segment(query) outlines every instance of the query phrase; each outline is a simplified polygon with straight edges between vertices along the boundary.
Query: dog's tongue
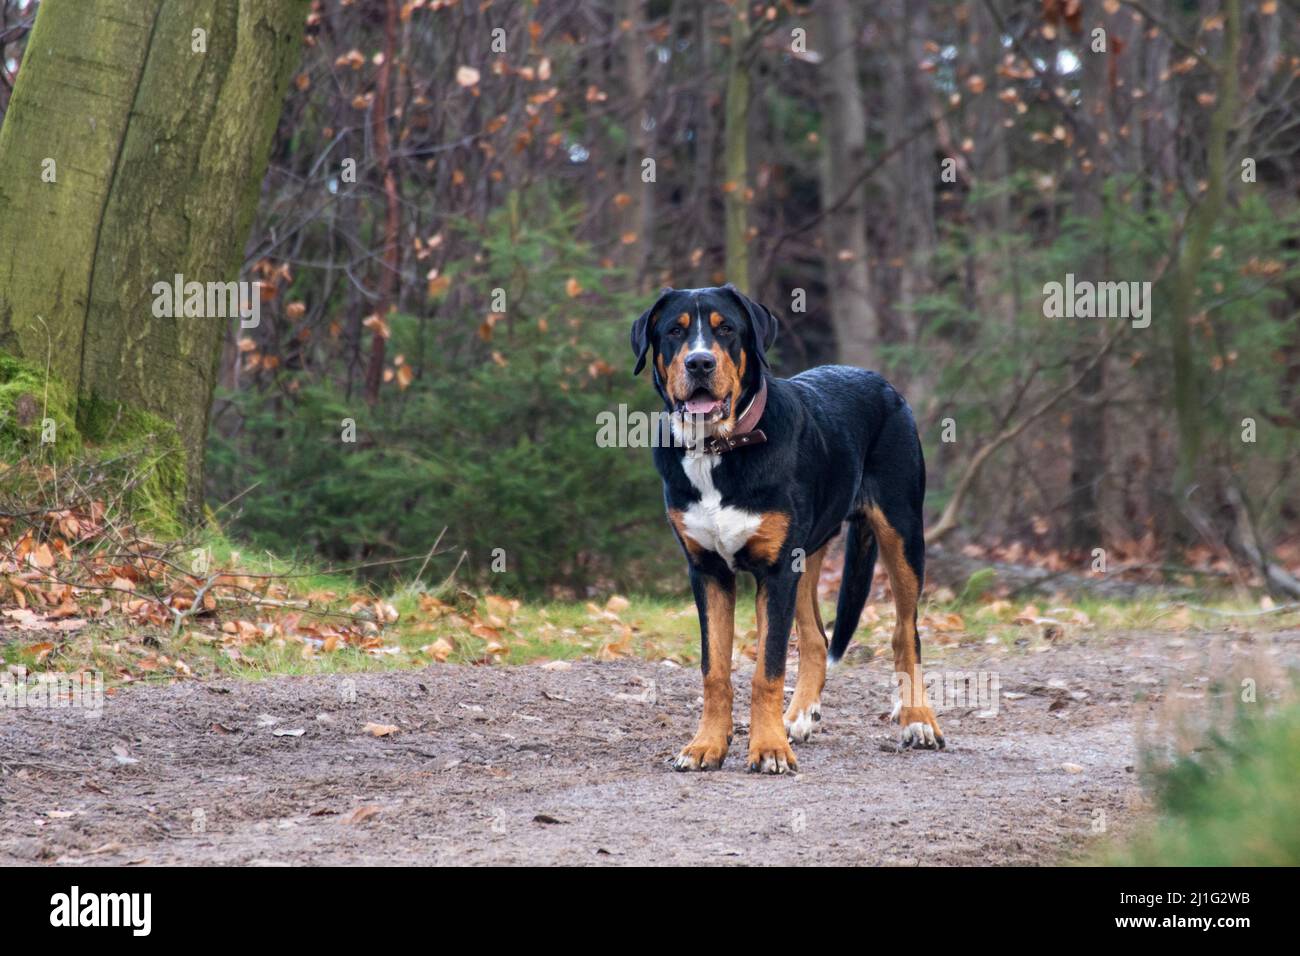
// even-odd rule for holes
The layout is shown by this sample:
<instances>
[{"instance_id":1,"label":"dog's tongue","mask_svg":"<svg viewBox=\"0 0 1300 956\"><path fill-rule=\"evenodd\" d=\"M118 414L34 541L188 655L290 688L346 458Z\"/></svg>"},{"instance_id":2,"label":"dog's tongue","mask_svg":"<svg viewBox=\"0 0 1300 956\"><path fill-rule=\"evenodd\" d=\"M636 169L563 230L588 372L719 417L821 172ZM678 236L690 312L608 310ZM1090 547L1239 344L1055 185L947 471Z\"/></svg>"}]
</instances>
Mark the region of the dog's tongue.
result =
<instances>
[{"instance_id":1,"label":"dog's tongue","mask_svg":"<svg viewBox=\"0 0 1300 956\"><path fill-rule=\"evenodd\" d=\"M708 397L700 397L698 398L692 398L687 401L685 407L687 412L693 414L710 414L722 405L719 400Z\"/></svg>"}]
</instances>

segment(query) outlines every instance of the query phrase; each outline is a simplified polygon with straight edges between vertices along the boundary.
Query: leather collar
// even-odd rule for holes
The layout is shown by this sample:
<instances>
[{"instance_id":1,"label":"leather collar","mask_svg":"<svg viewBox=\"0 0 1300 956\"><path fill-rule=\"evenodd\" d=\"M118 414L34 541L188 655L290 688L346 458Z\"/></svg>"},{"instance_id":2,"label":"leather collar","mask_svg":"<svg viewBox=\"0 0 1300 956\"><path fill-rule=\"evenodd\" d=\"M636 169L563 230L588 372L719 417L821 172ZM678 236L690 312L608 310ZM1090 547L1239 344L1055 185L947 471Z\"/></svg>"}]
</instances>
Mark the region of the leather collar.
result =
<instances>
[{"instance_id":1,"label":"leather collar","mask_svg":"<svg viewBox=\"0 0 1300 956\"><path fill-rule=\"evenodd\" d=\"M728 435L711 436L705 439L702 444L703 451L708 454L721 454L739 448L766 442L767 438L764 432L756 427L764 412L766 404L768 389L766 377L762 376L758 392Z\"/></svg>"}]
</instances>

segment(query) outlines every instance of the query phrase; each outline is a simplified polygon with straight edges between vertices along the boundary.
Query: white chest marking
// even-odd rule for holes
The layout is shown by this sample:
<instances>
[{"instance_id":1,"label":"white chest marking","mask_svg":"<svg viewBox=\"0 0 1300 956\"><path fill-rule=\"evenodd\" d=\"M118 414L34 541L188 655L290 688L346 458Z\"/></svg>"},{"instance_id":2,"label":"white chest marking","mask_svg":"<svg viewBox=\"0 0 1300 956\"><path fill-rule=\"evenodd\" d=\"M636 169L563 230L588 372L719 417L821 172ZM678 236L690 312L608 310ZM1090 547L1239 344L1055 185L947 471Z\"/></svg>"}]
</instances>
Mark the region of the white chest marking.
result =
<instances>
[{"instance_id":1,"label":"white chest marking","mask_svg":"<svg viewBox=\"0 0 1300 956\"><path fill-rule=\"evenodd\" d=\"M732 506L722 506L721 494L713 484L713 470L720 460L720 455L688 454L682 458L684 472L694 488L700 493L701 499L687 508L683 515L683 527L686 534L703 548L716 552L734 569L734 556L758 530L762 522L762 515Z\"/></svg>"}]
</instances>

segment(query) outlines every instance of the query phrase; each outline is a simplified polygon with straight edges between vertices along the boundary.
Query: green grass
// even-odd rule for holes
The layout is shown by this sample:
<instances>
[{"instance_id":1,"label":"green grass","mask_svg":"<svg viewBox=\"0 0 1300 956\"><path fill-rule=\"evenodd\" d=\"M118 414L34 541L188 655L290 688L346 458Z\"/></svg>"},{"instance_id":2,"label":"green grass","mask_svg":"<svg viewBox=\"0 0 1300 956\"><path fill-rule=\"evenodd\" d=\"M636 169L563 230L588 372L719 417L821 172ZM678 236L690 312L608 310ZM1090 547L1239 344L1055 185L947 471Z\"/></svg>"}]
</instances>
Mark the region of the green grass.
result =
<instances>
[{"instance_id":1,"label":"green grass","mask_svg":"<svg viewBox=\"0 0 1300 956\"><path fill-rule=\"evenodd\" d=\"M1242 712L1229 732L1212 736L1203 750L1154 772L1157 819L1146 831L1104 854L1102 862L1112 865L1159 866L1294 866L1300 863L1300 705L1292 704L1261 717Z\"/></svg>"},{"instance_id":2,"label":"green grass","mask_svg":"<svg viewBox=\"0 0 1300 956\"><path fill-rule=\"evenodd\" d=\"M140 627L119 616L95 620L78 632L22 634L0 646L0 664L25 666L30 672L97 670L111 683L225 675L240 677L383 670L446 663L527 664L559 659L636 657L695 665L700 653L696 610L686 589L677 597L603 596L590 602L515 601L463 591L454 582L431 588L417 578L421 562L398 566L398 579L383 586L358 579L355 568L332 569L252 550L226 537L215 520L173 556L184 567L205 551L210 569L238 567L240 574L275 576L272 598L297 607L265 608L222 605L219 615L188 618L174 635L170 627ZM1064 608L1051 599L996 600L983 580L955 595L944 588L928 593L920 611L924 641L935 651L952 644L973 645L995 639L1011 650L1041 645L1046 639L1042 624L1015 623L1022 614L1063 621L1065 638L1104 642L1112 632L1136 629L1219 629L1234 619L1155 601L1103 601L1084 595ZM374 629L365 648L341 642L327 650L302 640L300 632L236 642L218 630L221 624L242 619L261 624L291 613L314 625L373 622L376 608L397 615ZM889 602L873 601L854 640L874 650L887 647L894 618ZM754 586L742 583L736 609L736 645L741 654L755 655ZM1253 630L1300 625L1300 614L1249 617ZM1236 612L1253 610L1232 600L1211 605ZM832 599L821 606L828 627L835 615Z\"/></svg>"},{"instance_id":3,"label":"green grass","mask_svg":"<svg viewBox=\"0 0 1300 956\"><path fill-rule=\"evenodd\" d=\"M437 641L446 640L444 659L449 663L529 664L559 659L634 657L693 665L699 662L698 616L688 594L677 598L630 596L612 612L604 602L522 602L508 614L500 611L505 599L472 595L452 587L436 596L453 610L440 616L421 608L433 596L418 583L381 591L344 573L246 551L213 532L199 542L210 550L214 566L226 566L236 560L244 573L284 575L279 581L293 600L311 600L305 619L326 623L351 619L350 608L355 601L385 601L399 616L377 632L374 651L343 645L334 650L305 654L302 641L275 637L226 649L210 618L191 618L174 637L170 628L140 628L121 621L95 622L83 630L63 635L42 634L0 646L2 663L26 666L29 671L94 669L103 672L111 684L128 678L144 682L223 675L241 677L385 670L434 664ZM1111 631L1156 628L1184 631L1188 614L1207 627L1222 627L1225 618L1139 602L1105 603L1084 600L1066 609L1039 602L1040 615L1064 620L1066 637L1105 641ZM1025 604L1002 607L992 603L929 602L921 609L923 629L934 615L959 614L965 628L957 633L927 631L923 637L934 651L952 643L979 644L993 636L1010 649L1043 642L1042 627L1012 623ZM756 637L752 594L741 594L736 611L737 649L752 656ZM873 648L884 645L892 628L892 606L872 603L881 620L860 626L855 642ZM1296 615L1275 615L1251 623L1256 628L1296 626ZM251 609L223 611L222 619L257 618ZM823 617L829 624L834 614L833 602L822 602ZM1074 610L1087 615L1088 626L1072 623Z\"/></svg>"}]
</instances>

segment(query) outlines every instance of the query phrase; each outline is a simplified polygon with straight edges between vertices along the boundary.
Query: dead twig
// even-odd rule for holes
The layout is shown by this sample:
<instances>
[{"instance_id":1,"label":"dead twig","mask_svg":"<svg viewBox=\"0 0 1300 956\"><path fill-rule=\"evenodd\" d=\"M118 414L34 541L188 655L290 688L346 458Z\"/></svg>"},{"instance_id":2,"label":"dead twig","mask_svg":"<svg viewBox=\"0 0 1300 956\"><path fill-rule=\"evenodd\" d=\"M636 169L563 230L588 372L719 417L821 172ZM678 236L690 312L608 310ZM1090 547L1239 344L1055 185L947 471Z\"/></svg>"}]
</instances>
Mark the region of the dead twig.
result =
<instances>
[{"instance_id":1,"label":"dead twig","mask_svg":"<svg viewBox=\"0 0 1300 956\"><path fill-rule=\"evenodd\" d=\"M960 511L982 468L997 450L1024 432L1029 426L1052 410L1059 402L1076 390L1086 377L1106 356L1130 326L1121 323L1109 336L1078 374L1059 389L1046 397L1017 423L1007 426L977 451L968 464L937 523L926 531L926 540L932 543L941 540L957 528Z\"/></svg>"}]
</instances>

